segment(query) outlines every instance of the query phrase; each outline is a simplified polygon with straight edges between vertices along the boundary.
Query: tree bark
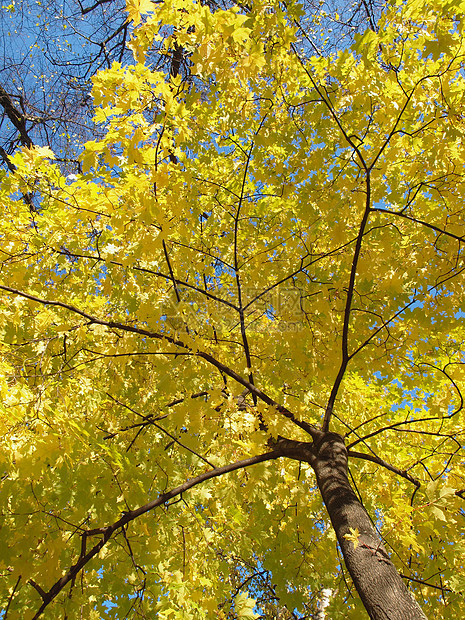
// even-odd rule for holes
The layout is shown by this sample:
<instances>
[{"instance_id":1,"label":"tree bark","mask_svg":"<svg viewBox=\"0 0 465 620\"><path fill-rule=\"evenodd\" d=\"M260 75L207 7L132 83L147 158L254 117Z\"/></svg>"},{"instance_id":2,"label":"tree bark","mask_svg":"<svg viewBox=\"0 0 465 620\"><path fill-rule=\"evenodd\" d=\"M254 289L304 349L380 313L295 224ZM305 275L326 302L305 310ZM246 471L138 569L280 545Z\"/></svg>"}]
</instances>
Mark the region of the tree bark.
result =
<instances>
[{"instance_id":1,"label":"tree bark","mask_svg":"<svg viewBox=\"0 0 465 620\"><path fill-rule=\"evenodd\" d=\"M312 443L298 442L281 438L277 442L277 447L282 450L284 456L308 462L315 472L319 489L328 512L348 570L363 603L370 617L374 620L426 620L426 617L399 575L377 533L368 514L352 489L347 475L348 457L343 438L338 433L323 433ZM359 532L357 545L343 536L351 534L351 530Z\"/></svg>"}]
</instances>

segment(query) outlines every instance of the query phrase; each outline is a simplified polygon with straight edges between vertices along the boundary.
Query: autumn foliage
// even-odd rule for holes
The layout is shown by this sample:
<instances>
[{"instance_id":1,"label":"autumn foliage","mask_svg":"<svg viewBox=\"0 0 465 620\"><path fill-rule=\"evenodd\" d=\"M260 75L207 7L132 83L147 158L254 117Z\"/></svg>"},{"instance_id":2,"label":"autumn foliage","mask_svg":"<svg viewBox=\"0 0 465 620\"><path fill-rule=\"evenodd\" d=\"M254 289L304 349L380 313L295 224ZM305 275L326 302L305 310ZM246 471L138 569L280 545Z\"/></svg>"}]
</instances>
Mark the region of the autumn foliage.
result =
<instances>
[{"instance_id":1,"label":"autumn foliage","mask_svg":"<svg viewBox=\"0 0 465 620\"><path fill-rule=\"evenodd\" d=\"M411 1L388 4L377 27L330 54L308 51L298 25L309 18L317 29L320 17L301 4L255 1L220 9L184 0L127 0L134 64L115 64L92 79L95 116L105 137L82 145L81 173L69 176L46 145L25 147L11 159L15 169L0 173L1 242L0 595L7 618L151 618L172 619L245 618L314 617L324 590L331 590L327 617L361 619L367 614L343 559L354 550L375 557L381 547L367 544L357 523L335 532L322 499L319 438L344 436L354 497L366 509L397 571L425 614L445 619L465 617L463 513L465 474L463 466L464 295L464 162L465 146L464 3L456 1ZM155 45L164 56L183 59L169 72L144 61Z\"/></svg>"}]
</instances>

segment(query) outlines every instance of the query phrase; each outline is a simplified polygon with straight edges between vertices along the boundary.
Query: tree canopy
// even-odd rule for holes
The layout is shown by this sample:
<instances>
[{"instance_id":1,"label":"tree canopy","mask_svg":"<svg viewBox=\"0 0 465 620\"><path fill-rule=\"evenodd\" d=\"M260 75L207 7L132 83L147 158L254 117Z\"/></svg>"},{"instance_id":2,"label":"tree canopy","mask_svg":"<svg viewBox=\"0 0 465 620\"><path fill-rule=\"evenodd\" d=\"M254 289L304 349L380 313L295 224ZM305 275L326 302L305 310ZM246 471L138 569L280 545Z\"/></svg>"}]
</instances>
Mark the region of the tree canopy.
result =
<instances>
[{"instance_id":1,"label":"tree canopy","mask_svg":"<svg viewBox=\"0 0 465 620\"><path fill-rule=\"evenodd\" d=\"M130 57L113 58L91 78L95 133L73 147L74 168L42 133L5 153L6 170L0 172L1 244L0 562L2 617L46 618L311 618L325 607L330 618L420 618L424 614L446 619L465 616L463 506L465 494L463 400L465 317L464 49L465 3L453 0L391 2L361 25L307 2L267 0L222 4L176 0L126 0ZM373 610L369 579L385 569L380 584L397 574L420 606L408 616Z\"/></svg>"}]
</instances>

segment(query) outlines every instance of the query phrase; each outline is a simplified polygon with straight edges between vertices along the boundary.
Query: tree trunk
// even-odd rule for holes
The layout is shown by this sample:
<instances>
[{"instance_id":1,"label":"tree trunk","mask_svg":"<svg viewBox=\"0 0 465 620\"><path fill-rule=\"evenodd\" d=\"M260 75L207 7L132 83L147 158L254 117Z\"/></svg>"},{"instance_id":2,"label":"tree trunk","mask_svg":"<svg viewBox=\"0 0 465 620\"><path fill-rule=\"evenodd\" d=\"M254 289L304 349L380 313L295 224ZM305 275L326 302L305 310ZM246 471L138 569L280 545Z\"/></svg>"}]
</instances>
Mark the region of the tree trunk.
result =
<instances>
[{"instance_id":1,"label":"tree trunk","mask_svg":"<svg viewBox=\"0 0 465 620\"><path fill-rule=\"evenodd\" d=\"M345 563L362 601L370 617L374 620L427 620L425 616L395 568L371 521L369 516L352 489L347 474L348 457L343 438L335 433L321 433L321 437L313 443L303 443L280 438L276 445L283 450L283 455L309 462L316 474L319 489L328 512L344 557ZM343 536L351 533L351 529L359 531L358 546Z\"/></svg>"}]
</instances>

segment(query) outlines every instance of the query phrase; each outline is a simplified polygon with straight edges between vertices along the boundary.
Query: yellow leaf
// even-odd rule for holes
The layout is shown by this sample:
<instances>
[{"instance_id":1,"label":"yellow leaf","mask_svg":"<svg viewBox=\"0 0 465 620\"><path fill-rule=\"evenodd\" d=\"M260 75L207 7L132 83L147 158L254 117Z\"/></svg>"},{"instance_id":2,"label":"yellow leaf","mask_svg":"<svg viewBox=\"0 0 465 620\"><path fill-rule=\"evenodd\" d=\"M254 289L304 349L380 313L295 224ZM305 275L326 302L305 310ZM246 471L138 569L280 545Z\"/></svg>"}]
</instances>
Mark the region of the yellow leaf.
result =
<instances>
[{"instance_id":1,"label":"yellow leaf","mask_svg":"<svg viewBox=\"0 0 465 620\"><path fill-rule=\"evenodd\" d=\"M138 25L141 20L141 15L154 11L155 7L154 3L150 0L126 0L126 9L128 13L128 21L133 21L134 25Z\"/></svg>"},{"instance_id":2,"label":"yellow leaf","mask_svg":"<svg viewBox=\"0 0 465 620\"><path fill-rule=\"evenodd\" d=\"M356 549L359 544L359 540L360 534L358 528L352 529L354 528L349 528L350 532L350 533L345 534L344 536L347 540L352 541L354 545L354 549Z\"/></svg>"},{"instance_id":3,"label":"yellow leaf","mask_svg":"<svg viewBox=\"0 0 465 620\"><path fill-rule=\"evenodd\" d=\"M38 146L34 146L31 150L35 152L36 156L45 158L54 159L55 159L55 155L51 149L47 146L42 147Z\"/></svg>"}]
</instances>

